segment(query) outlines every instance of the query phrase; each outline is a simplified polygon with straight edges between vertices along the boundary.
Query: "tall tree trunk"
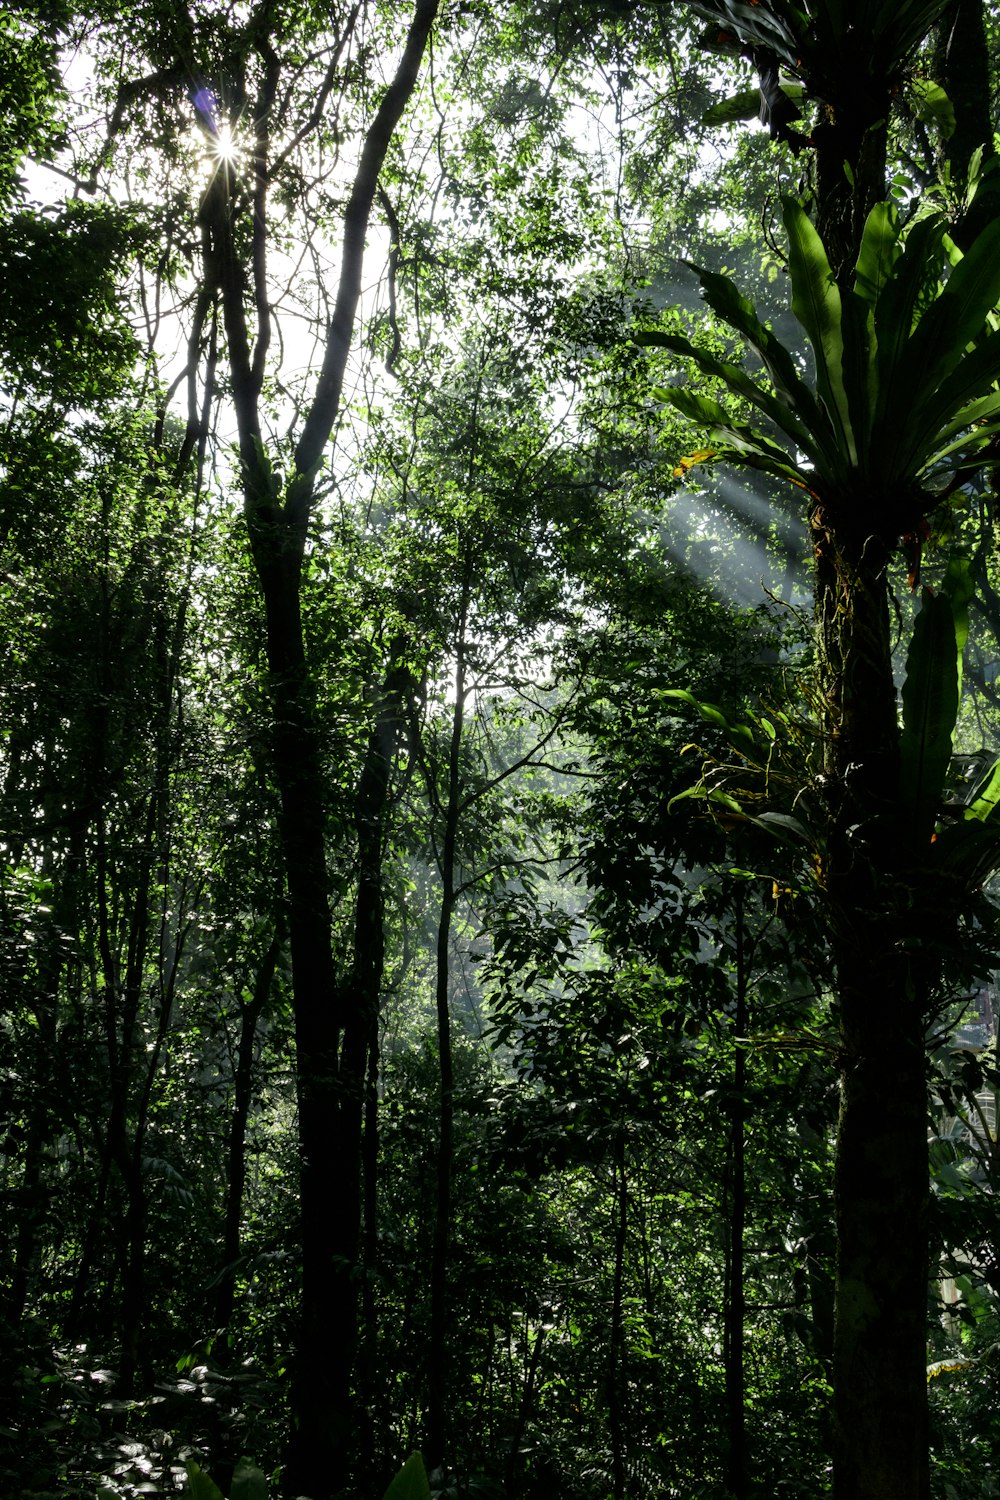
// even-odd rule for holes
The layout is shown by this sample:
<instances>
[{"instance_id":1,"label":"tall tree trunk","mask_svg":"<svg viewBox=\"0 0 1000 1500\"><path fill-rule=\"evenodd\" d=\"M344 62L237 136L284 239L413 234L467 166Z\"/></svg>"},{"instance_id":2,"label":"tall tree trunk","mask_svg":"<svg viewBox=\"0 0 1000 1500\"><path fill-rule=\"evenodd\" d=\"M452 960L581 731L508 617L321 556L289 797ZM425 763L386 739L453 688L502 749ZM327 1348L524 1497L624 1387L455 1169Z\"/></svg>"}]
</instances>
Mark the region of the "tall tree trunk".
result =
<instances>
[{"instance_id":1,"label":"tall tree trunk","mask_svg":"<svg viewBox=\"0 0 1000 1500\"><path fill-rule=\"evenodd\" d=\"M286 1486L320 1500L347 1487L354 1436L351 1385L357 1338L357 1268L361 1222L361 1134L370 1026L366 1007L339 977L333 954L327 881L326 792L314 703L315 685L301 615L301 578L317 475L337 417L359 301L367 228L382 166L404 109L414 92L439 0L415 0L404 48L363 139L358 166L344 213L340 274L319 376L295 446L293 473L283 491L268 458L260 404L272 327L267 268L271 122L282 62L264 33L254 39L262 77L253 110L254 138L251 245L244 262L233 225L238 188L226 166L220 165L201 205L205 281L220 291L239 444L246 524L263 607L270 702L270 763L279 798L279 836L287 889L298 1104L302 1286ZM354 6L340 42L344 46L361 7Z\"/></svg>"},{"instance_id":2,"label":"tall tree trunk","mask_svg":"<svg viewBox=\"0 0 1000 1500\"><path fill-rule=\"evenodd\" d=\"M814 129L816 184L816 226L825 245L833 272L842 286L851 282L864 225L873 206L885 196L887 123L890 106L890 91L882 80L869 78L868 60L859 56L857 62L843 68L843 90L824 111L824 118ZM863 27L858 27L856 44L860 51L866 44Z\"/></svg>"},{"instance_id":3,"label":"tall tree trunk","mask_svg":"<svg viewBox=\"0 0 1000 1500\"><path fill-rule=\"evenodd\" d=\"M829 806L828 844L822 873L836 973L836 1005L842 1049L835 1199L838 1244L834 1341L834 1493L837 1500L925 1500L929 1491L925 1359L928 1276L927 1227L928 1180L924 1030L925 983L916 983L901 938L917 874L907 869L906 831L899 799L899 747L891 652L887 571L891 543L818 506L812 517L816 554L816 596ZM874 514L856 498L854 514Z\"/></svg>"},{"instance_id":4,"label":"tall tree trunk","mask_svg":"<svg viewBox=\"0 0 1000 1500\"><path fill-rule=\"evenodd\" d=\"M234 1308L236 1268L241 1252L241 1231L246 1174L246 1135L253 1089L253 1066L258 1024L270 996L284 937L283 922L278 920L271 940L258 965L250 1001L240 1006L240 1033L237 1045L232 1108L227 1146L226 1194L223 1229L222 1263L216 1292L214 1313L216 1324L221 1330L228 1331Z\"/></svg>"},{"instance_id":5,"label":"tall tree trunk","mask_svg":"<svg viewBox=\"0 0 1000 1500\"><path fill-rule=\"evenodd\" d=\"M614 1500L624 1500L627 1482L625 1457L626 1403L624 1298L625 1253L628 1231L627 1130L625 1120L620 1118L616 1128L613 1147L613 1208L614 1218L612 1299L608 1357L608 1411L612 1464L612 1489Z\"/></svg>"},{"instance_id":6,"label":"tall tree trunk","mask_svg":"<svg viewBox=\"0 0 1000 1500\"><path fill-rule=\"evenodd\" d=\"M746 1055L748 980L746 957L744 899L743 886L737 885L735 895L736 949L736 1006L733 1020L735 1048L733 1070L729 1156L727 1220L727 1293L724 1317L724 1356L728 1442L726 1484L735 1500L746 1500L748 1484L745 1401L745 1332L746 1310L745 1273L746 1183L745 1158L746 1130Z\"/></svg>"},{"instance_id":7,"label":"tall tree trunk","mask_svg":"<svg viewBox=\"0 0 1000 1500\"><path fill-rule=\"evenodd\" d=\"M358 1023L355 1029L356 1051L346 1059L350 1074L363 1096L361 1119L362 1225L362 1341L358 1369L359 1447L361 1472L365 1483L374 1488L378 1435L375 1430L374 1403L377 1336L374 1288L377 1267L379 1022L385 955L384 863L393 761L408 719L410 700L416 685L404 658L408 641L402 634L393 639L389 665L381 688L375 721L371 729L355 798L355 827L358 849L358 888L356 904L352 992Z\"/></svg>"},{"instance_id":8,"label":"tall tree trunk","mask_svg":"<svg viewBox=\"0 0 1000 1500\"><path fill-rule=\"evenodd\" d=\"M435 1206L430 1286L431 1324L428 1370L427 1461L432 1469L443 1466L447 1451L447 1410L449 1290L448 1281L454 1141L454 1066L452 1050L450 1006L450 941L456 898L456 856L461 807L461 757L466 697L466 625L471 593L471 563L467 553L462 586L456 648L455 699L448 753L446 789L447 801L443 809L443 827L439 855L442 890L436 942L435 996L439 1073L439 1124L437 1148ZM433 778L428 777L428 788L434 798Z\"/></svg>"}]
</instances>

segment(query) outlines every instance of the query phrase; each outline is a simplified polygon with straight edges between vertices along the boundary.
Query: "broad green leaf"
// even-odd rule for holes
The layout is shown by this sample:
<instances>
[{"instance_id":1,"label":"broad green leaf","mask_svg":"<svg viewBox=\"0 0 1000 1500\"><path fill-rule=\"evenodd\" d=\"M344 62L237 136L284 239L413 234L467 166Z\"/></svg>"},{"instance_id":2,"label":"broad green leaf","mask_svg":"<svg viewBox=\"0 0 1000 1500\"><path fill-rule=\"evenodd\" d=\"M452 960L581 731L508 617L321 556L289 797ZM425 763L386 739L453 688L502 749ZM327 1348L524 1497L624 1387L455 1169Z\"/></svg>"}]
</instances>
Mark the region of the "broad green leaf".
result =
<instances>
[{"instance_id":1,"label":"broad green leaf","mask_svg":"<svg viewBox=\"0 0 1000 1500\"><path fill-rule=\"evenodd\" d=\"M743 336L762 360L777 394L812 433L828 465L836 462L837 452L832 428L812 389L798 373L792 355L758 317L752 305L728 277L701 269L689 263L699 278L704 299L723 321Z\"/></svg>"},{"instance_id":2,"label":"broad green leaf","mask_svg":"<svg viewBox=\"0 0 1000 1500\"><path fill-rule=\"evenodd\" d=\"M764 812L750 820L785 843L808 844L812 842L812 837L804 824L792 815L775 812Z\"/></svg>"},{"instance_id":3,"label":"broad green leaf","mask_svg":"<svg viewBox=\"0 0 1000 1500\"><path fill-rule=\"evenodd\" d=\"M877 396L877 379L873 311L864 301L852 293L842 303L843 378L851 428L855 442L855 461L862 474L867 470Z\"/></svg>"},{"instance_id":4,"label":"broad green leaf","mask_svg":"<svg viewBox=\"0 0 1000 1500\"><path fill-rule=\"evenodd\" d=\"M944 222L940 215L929 215L916 223L902 241L902 254L897 257L877 303L874 318L878 350L878 374L879 398L875 420L880 427L895 388L897 372L901 369L917 315L917 308L925 295L929 281L937 284L940 276L941 244L944 233Z\"/></svg>"},{"instance_id":5,"label":"broad green leaf","mask_svg":"<svg viewBox=\"0 0 1000 1500\"><path fill-rule=\"evenodd\" d=\"M707 126L740 122L756 118L760 107L760 93L757 88L744 90L715 104L702 114L700 123Z\"/></svg>"},{"instance_id":6,"label":"broad green leaf","mask_svg":"<svg viewBox=\"0 0 1000 1500\"><path fill-rule=\"evenodd\" d=\"M959 678L959 698L961 694L962 660L969 633L969 620L968 607L974 595L975 589L969 558L963 554L956 554L948 562L942 587L951 604L954 618Z\"/></svg>"},{"instance_id":7,"label":"broad green leaf","mask_svg":"<svg viewBox=\"0 0 1000 1500\"><path fill-rule=\"evenodd\" d=\"M844 380L841 296L819 234L799 203L788 197L784 201L784 221L789 242L789 268L792 286L792 310L811 340L816 360L817 387L829 413L839 440L851 466L858 460Z\"/></svg>"},{"instance_id":8,"label":"broad green leaf","mask_svg":"<svg viewBox=\"0 0 1000 1500\"><path fill-rule=\"evenodd\" d=\"M431 1493L426 1471L422 1457L418 1451L411 1455L385 1491L384 1500L431 1500Z\"/></svg>"},{"instance_id":9,"label":"broad green leaf","mask_svg":"<svg viewBox=\"0 0 1000 1500\"><path fill-rule=\"evenodd\" d=\"M705 428L718 427L728 428L734 424L728 412L717 401L684 387L667 387L657 386L652 388L652 394L656 399L674 406L693 423Z\"/></svg>"},{"instance_id":10,"label":"broad green leaf","mask_svg":"<svg viewBox=\"0 0 1000 1500\"><path fill-rule=\"evenodd\" d=\"M911 810L913 831L918 842L930 837L940 803L951 755L952 739L958 712L958 658L954 616L951 603L945 594L935 594L925 588L911 638L902 693L903 725L900 737L901 785L902 797Z\"/></svg>"},{"instance_id":11,"label":"broad green leaf","mask_svg":"<svg viewBox=\"0 0 1000 1500\"><path fill-rule=\"evenodd\" d=\"M933 846L935 866L952 880L963 882L968 889L981 885L1000 868L1000 831L991 819L964 821L946 826L937 833Z\"/></svg>"},{"instance_id":12,"label":"broad green leaf","mask_svg":"<svg viewBox=\"0 0 1000 1500\"><path fill-rule=\"evenodd\" d=\"M900 227L898 211L893 203L881 202L876 204L869 215L864 228L855 274L854 290L857 296L873 306L878 302L900 256Z\"/></svg>"},{"instance_id":13,"label":"broad green leaf","mask_svg":"<svg viewBox=\"0 0 1000 1500\"><path fill-rule=\"evenodd\" d=\"M956 126L956 119L954 105L941 85L928 78L915 78L910 80L909 86L916 117L924 123L936 126L941 132L945 139L950 138Z\"/></svg>"},{"instance_id":14,"label":"broad green leaf","mask_svg":"<svg viewBox=\"0 0 1000 1500\"><path fill-rule=\"evenodd\" d=\"M221 1491L211 1478L206 1474L194 1460L188 1460L185 1465L188 1477L187 1493L191 1500L226 1500Z\"/></svg>"},{"instance_id":15,"label":"broad green leaf","mask_svg":"<svg viewBox=\"0 0 1000 1500\"><path fill-rule=\"evenodd\" d=\"M758 88L743 90L715 104L702 114L700 124L708 126L738 123L757 118L761 108L761 94ZM782 81L778 84L783 94L795 105L799 105L805 94L804 86L792 82Z\"/></svg>"},{"instance_id":16,"label":"broad green leaf","mask_svg":"<svg viewBox=\"0 0 1000 1500\"><path fill-rule=\"evenodd\" d=\"M753 404L771 420L814 464L818 460L819 452L813 435L781 399L760 388L744 370L699 349L685 338L676 335L650 333L637 335L637 342L667 348L692 360L706 374L726 384L731 391Z\"/></svg>"},{"instance_id":17,"label":"broad green leaf","mask_svg":"<svg viewBox=\"0 0 1000 1500\"><path fill-rule=\"evenodd\" d=\"M974 820L980 823L986 823L1000 806L1000 760L998 760L987 774L984 783L975 798L968 806L964 815L967 820Z\"/></svg>"},{"instance_id":18,"label":"broad green leaf","mask_svg":"<svg viewBox=\"0 0 1000 1500\"><path fill-rule=\"evenodd\" d=\"M939 385L959 365L969 344L986 330L987 316L1000 299L1000 221L995 221L982 232L952 272L940 295L922 316L907 346L905 363L896 372L896 388L893 393L893 409L902 423L907 417L907 439L898 445L903 465L908 464L924 439L923 394L931 371Z\"/></svg>"}]
</instances>

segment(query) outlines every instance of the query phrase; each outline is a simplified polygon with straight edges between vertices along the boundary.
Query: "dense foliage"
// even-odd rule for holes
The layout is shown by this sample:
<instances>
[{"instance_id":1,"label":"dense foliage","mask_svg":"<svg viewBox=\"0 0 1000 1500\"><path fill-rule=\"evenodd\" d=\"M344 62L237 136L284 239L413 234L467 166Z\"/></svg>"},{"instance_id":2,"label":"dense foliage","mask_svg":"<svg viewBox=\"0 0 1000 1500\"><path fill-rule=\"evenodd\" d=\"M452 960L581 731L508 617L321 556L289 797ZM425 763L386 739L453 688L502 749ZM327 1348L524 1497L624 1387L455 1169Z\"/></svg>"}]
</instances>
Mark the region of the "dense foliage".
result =
<instances>
[{"instance_id":1,"label":"dense foliage","mask_svg":"<svg viewBox=\"0 0 1000 1500\"><path fill-rule=\"evenodd\" d=\"M994 112L999 22L982 0L651 3L156 1L78 9L26 1L0 17L0 1175L0 1491L27 1497L388 1497L753 1500L982 1500L999 1494L996 1024L1000 599L995 531L1000 365Z\"/></svg>"}]
</instances>

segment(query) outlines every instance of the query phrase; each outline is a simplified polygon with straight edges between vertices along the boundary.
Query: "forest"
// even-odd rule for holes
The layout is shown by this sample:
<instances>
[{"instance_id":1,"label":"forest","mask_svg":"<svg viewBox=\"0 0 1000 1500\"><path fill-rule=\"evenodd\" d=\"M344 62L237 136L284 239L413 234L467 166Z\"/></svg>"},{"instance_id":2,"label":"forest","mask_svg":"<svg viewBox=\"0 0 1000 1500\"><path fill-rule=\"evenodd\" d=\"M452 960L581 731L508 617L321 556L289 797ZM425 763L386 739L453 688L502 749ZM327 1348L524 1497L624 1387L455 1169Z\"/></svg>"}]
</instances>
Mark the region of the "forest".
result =
<instances>
[{"instance_id":1,"label":"forest","mask_svg":"<svg viewBox=\"0 0 1000 1500\"><path fill-rule=\"evenodd\" d=\"M0 1494L13 1500L654 1500L986 1500L1000 1496L1000 1147L997 1142L1000 822L1000 6L974 0L97 0L5 0L0 28Z\"/></svg>"}]
</instances>

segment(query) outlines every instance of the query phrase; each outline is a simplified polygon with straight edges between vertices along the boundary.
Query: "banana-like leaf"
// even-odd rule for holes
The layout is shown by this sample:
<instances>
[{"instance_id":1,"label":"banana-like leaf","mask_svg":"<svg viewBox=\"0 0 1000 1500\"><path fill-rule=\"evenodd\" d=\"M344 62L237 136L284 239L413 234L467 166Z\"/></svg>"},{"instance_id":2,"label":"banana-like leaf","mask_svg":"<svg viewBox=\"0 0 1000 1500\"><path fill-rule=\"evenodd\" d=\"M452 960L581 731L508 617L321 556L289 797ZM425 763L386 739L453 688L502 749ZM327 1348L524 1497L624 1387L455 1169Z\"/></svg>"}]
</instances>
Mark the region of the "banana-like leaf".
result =
<instances>
[{"instance_id":1,"label":"banana-like leaf","mask_svg":"<svg viewBox=\"0 0 1000 1500\"><path fill-rule=\"evenodd\" d=\"M1000 806L1000 759L990 769L973 800L966 809L964 815L966 820L973 820L979 823L985 823L992 818Z\"/></svg>"},{"instance_id":2,"label":"banana-like leaf","mask_svg":"<svg viewBox=\"0 0 1000 1500\"><path fill-rule=\"evenodd\" d=\"M950 421L935 429L929 427L924 439L924 450L913 454L913 469L918 472L939 461L956 449L967 446L971 449L984 446L988 436L995 428L995 419L1000 411L1000 391L994 391L956 412ZM967 434L953 442L957 434Z\"/></svg>"},{"instance_id":3,"label":"banana-like leaf","mask_svg":"<svg viewBox=\"0 0 1000 1500\"><path fill-rule=\"evenodd\" d=\"M833 428L810 386L798 373L792 355L758 317L754 308L728 277L691 265L700 280L704 300L721 319L744 337L761 359L778 396L784 401L812 434L828 466L836 464L838 451Z\"/></svg>"},{"instance_id":4,"label":"banana-like leaf","mask_svg":"<svg viewBox=\"0 0 1000 1500\"><path fill-rule=\"evenodd\" d=\"M873 307L877 305L902 253L900 242L901 229L898 210L892 202L879 202L872 208L864 227L855 274L854 289L856 295Z\"/></svg>"},{"instance_id":5,"label":"banana-like leaf","mask_svg":"<svg viewBox=\"0 0 1000 1500\"><path fill-rule=\"evenodd\" d=\"M921 44L946 7L949 0L897 0L882 0L871 19L872 28L882 57L895 72L912 50Z\"/></svg>"},{"instance_id":6,"label":"banana-like leaf","mask_svg":"<svg viewBox=\"0 0 1000 1500\"><path fill-rule=\"evenodd\" d=\"M967 890L981 885L1000 868L1000 828L992 820L985 823L976 821L962 822L947 826L937 833L933 846L934 864L940 872L956 882L960 882Z\"/></svg>"},{"instance_id":7,"label":"banana-like leaf","mask_svg":"<svg viewBox=\"0 0 1000 1500\"><path fill-rule=\"evenodd\" d=\"M796 69L797 55L802 51L798 43L805 37L807 20L801 12L795 13L794 7L781 5L781 0L774 0L768 5L753 5L741 0L718 0L714 3L708 3L704 0L693 0L689 7L695 14L734 32L746 44L768 46L791 69Z\"/></svg>"},{"instance_id":8,"label":"banana-like leaf","mask_svg":"<svg viewBox=\"0 0 1000 1500\"><path fill-rule=\"evenodd\" d=\"M889 391L896 372L901 367L917 316L918 306L927 295L930 283L936 288L940 278L941 245L945 232L945 225L941 215L928 215L915 223L901 243L901 254L894 263L891 275L885 284L875 310L875 325L879 348L879 386L884 393Z\"/></svg>"},{"instance_id":9,"label":"banana-like leaf","mask_svg":"<svg viewBox=\"0 0 1000 1500\"><path fill-rule=\"evenodd\" d=\"M720 101L705 111L700 118L700 123L705 126L734 124L758 118L761 106L761 91L757 88L741 91ZM782 80L779 84L781 91L790 102L798 106L804 96L803 85Z\"/></svg>"},{"instance_id":10,"label":"banana-like leaf","mask_svg":"<svg viewBox=\"0 0 1000 1500\"><path fill-rule=\"evenodd\" d=\"M875 341L873 309L853 293L842 300L841 329L843 350L842 361L842 375L850 428L854 438L853 467L863 472L868 469L877 393L877 346Z\"/></svg>"},{"instance_id":11,"label":"banana-like leaf","mask_svg":"<svg viewBox=\"0 0 1000 1500\"><path fill-rule=\"evenodd\" d=\"M748 427L736 423L719 403L684 388L654 387L653 394L659 399L672 405L697 426L708 430L716 458L757 469L790 481L799 488L811 490L812 471L802 469L791 455L768 438Z\"/></svg>"},{"instance_id":12,"label":"banana-like leaf","mask_svg":"<svg viewBox=\"0 0 1000 1500\"><path fill-rule=\"evenodd\" d=\"M819 234L799 203L792 198L784 198L783 215L789 242L789 268L792 284L792 310L811 340L816 360L817 387L829 414L842 449L852 467L857 463L857 451L844 381L841 295Z\"/></svg>"},{"instance_id":13,"label":"banana-like leaf","mask_svg":"<svg viewBox=\"0 0 1000 1500\"><path fill-rule=\"evenodd\" d=\"M924 438L922 409L930 371L938 385L958 367L970 343L983 332L987 317L1000 299L1000 221L993 221L976 239L966 254L953 270L941 293L921 318L908 343L902 367L897 371L893 402L897 414L909 416L910 441L900 445L900 460L903 465L912 465L912 456Z\"/></svg>"},{"instance_id":14,"label":"banana-like leaf","mask_svg":"<svg viewBox=\"0 0 1000 1500\"><path fill-rule=\"evenodd\" d=\"M762 411L814 464L818 459L817 445L811 432L779 398L760 388L745 371L702 350L684 337L651 331L636 335L636 341L642 345L666 348L691 360L705 373L724 383L735 394L739 395Z\"/></svg>"},{"instance_id":15,"label":"banana-like leaf","mask_svg":"<svg viewBox=\"0 0 1000 1500\"><path fill-rule=\"evenodd\" d=\"M953 607L947 595L925 589L911 638L902 693L903 723L900 738L901 796L910 811L914 836L918 844L931 839L951 756L952 739L959 706L957 643Z\"/></svg>"},{"instance_id":16,"label":"banana-like leaf","mask_svg":"<svg viewBox=\"0 0 1000 1500\"><path fill-rule=\"evenodd\" d=\"M707 126L735 123L757 118L760 107L760 92L757 88L744 90L717 103L704 112L699 120L701 124Z\"/></svg>"},{"instance_id":17,"label":"banana-like leaf","mask_svg":"<svg viewBox=\"0 0 1000 1500\"><path fill-rule=\"evenodd\" d=\"M945 379L934 383L931 391L920 407L922 422L927 430L935 432L957 416L971 403L989 395L995 386L1000 375L1000 332L990 332L980 339Z\"/></svg>"},{"instance_id":18,"label":"banana-like leaf","mask_svg":"<svg viewBox=\"0 0 1000 1500\"><path fill-rule=\"evenodd\" d=\"M923 465L923 473L933 464L937 466L946 462L954 469L981 467L983 456L982 451L990 445L992 439L1000 430L1000 422L985 422L971 432L967 432L953 441L936 448Z\"/></svg>"}]
</instances>

